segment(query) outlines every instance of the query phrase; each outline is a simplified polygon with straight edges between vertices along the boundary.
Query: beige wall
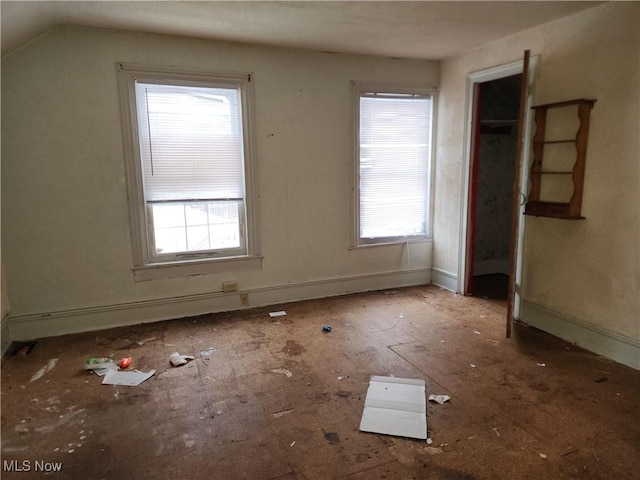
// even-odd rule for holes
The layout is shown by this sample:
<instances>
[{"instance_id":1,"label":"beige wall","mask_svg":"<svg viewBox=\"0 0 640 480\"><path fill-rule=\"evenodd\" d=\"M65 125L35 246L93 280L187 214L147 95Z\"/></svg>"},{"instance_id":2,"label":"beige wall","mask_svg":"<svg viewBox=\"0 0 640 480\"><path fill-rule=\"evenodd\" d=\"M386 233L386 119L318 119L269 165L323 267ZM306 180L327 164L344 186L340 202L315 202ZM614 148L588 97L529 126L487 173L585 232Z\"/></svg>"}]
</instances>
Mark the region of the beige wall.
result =
<instances>
[{"instance_id":1,"label":"beige wall","mask_svg":"<svg viewBox=\"0 0 640 480\"><path fill-rule=\"evenodd\" d=\"M4 268L1 261L0 264L0 356L4 354L10 345L11 340L8 327L7 318L9 311L9 301L7 287L5 279Z\"/></svg>"},{"instance_id":2,"label":"beige wall","mask_svg":"<svg viewBox=\"0 0 640 480\"><path fill-rule=\"evenodd\" d=\"M574 221L527 217L522 287L525 300L597 328L640 341L640 159L639 136L640 4L636 2L614 2L595 7L581 13L535 28L513 37L470 52L466 55L443 62L438 131L434 241L434 267L453 273L458 269L465 106L466 78L469 73L519 60L526 48L540 57L533 88L533 103L540 104L576 98L596 98L597 102L592 112L583 205L583 221Z\"/></svg>"},{"instance_id":3,"label":"beige wall","mask_svg":"<svg viewBox=\"0 0 640 480\"><path fill-rule=\"evenodd\" d=\"M357 279L330 290L310 287L294 295L305 297L370 288L369 277L378 279L377 287L405 281L400 278L384 280L385 273L419 269L422 283L428 281L431 262L431 243L409 245L409 255L401 245L350 250L350 164L352 157L352 80L438 85L439 65L435 62L300 51L137 33L63 27L47 34L2 60L2 251L7 280L11 287L12 317L127 304L219 292L222 280L237 280L241 290L263 289L262 303L279 300L268 296L270 287L346 278ZM140 282L133 279L120 113L115 65L116 61L205 70L251 72L255 91L258 210L263 268L259 270ZM215 296L200 310L230 309L241 304L219 303ZM156 315L175 315L197 313L186 308ZM69 323L64 329L85 329L83 325ZM131 312L117 314L124 321Z\"/></svg>"},{"instance_id":4,"label":"beige wall","mask_svg":"<svg viewBox=\"0 0 640 480\"><path fill-rule=\"evenodd\" d=\"M3 264L0 268L0 319L4 320L9 312L9 300Z\"/></svg>"}]
</instances>

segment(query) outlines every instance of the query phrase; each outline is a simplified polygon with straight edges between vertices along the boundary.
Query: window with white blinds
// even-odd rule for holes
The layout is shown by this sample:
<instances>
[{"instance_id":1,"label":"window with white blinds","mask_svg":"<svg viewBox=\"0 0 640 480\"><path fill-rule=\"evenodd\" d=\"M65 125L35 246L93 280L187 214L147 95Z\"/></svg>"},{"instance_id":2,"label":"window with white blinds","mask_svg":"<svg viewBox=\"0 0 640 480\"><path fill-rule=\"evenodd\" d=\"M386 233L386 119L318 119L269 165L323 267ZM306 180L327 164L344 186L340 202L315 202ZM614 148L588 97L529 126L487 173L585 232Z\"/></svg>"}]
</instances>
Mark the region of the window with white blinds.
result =
<instances>
[{"instance_id":1,"label":"window with white blinds","mask_svg":"<svg viewBox=\"0 0 640 480\"><path fill-rule=\"evenodd\" d=\"M136 92L141 158L144 176L145 199L149 202L184 200L217 200L226 199L241 200L244 195L244 182L242 152L242 131L239 89L191 87L136 82Z\"/></svg>"},{"instance_id":2,"label":"window with white blinds","mask_svg":"<svg viewBox=\"0 0 640 480\"><path fill-rule=\"evenodd\" d=\"M426 238L429 233L431 141L433 101L431 95L374 92L359 92L358 115L357 201L358 209L357 216L358 244L395 242L416 238Z\"/></svg>"},{"instance_id":3,"label":"window with white blinds","mask_svg":"<svg viewBox=\"0 0 640 480\"><path fill-rule=\"evenodd\" d=\"M136 100L145 201L148 207L153 233L150 239L154 256L191 256L213 250L226 250L226 253L241 254L245 252L243 215L244 187L243 136L239 88L209 88L136 82Z\"/></svg>"},{"instance_id":4,"label":"window with white blinds","mask_svg":"<svg viewBox=\"0 0 640 480\"><path fill-rule=\"evenodd\" d=\"M137 206L131 209L135 221L133 230L140 235L136 265L171 264L212 259L238 258L252 254L251 209L250 176L248 172L250 147L248 131L248 75L229 75L213 76L167 71L154 71L150 68L120 65L124 102L128 110L133 154L130 179L130 197Z\"/></svg>"}]
</instances>

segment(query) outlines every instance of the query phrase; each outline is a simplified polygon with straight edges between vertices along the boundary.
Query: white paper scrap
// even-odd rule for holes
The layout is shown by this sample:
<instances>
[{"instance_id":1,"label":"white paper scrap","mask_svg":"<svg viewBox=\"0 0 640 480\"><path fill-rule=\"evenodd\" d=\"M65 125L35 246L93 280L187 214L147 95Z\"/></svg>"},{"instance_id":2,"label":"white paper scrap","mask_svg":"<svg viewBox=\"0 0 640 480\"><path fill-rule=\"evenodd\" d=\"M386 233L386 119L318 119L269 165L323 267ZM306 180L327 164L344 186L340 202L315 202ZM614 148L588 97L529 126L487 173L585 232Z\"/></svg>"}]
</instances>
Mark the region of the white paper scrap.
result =
<instances>
[{"instance_id":1,"label":"white paper scrap","mask_svg":"<svg viewBox=\"0 0 640 480\"><path fill-rule=\"evenodd\" d=\"M170 355L169 359L170 361L173 366L178 366L186 364L189 360L194 360L195 358L194 356L188 355L182 355L177 352L175 352Z\"/></svg>"},{"instance_id":2,"label":"white paper scrap","mask_svg":"<svg viewBox=\"0 0 640 480\"><path fill-rule=\"evenodd\" d=\"M427 436L425 385L423 380L390 377L372 376L369 385L360 426L361 431L415 438L426 440Z\"/></svg>"},{"instance_id":3,"label":"white paper scrap","mask_svg":"<svg viewBox=\"0 0 640 480\"><path fill-rule=\"evenodd\" d=\"M117 371L118 367L114 364L110 366L105 368L95 369L90 370L97 375L99 376L103 376L110 371Z\"/></svg>"},{"instance_id":4,"label":"white paper scrap","mask_svg":"<svg viewBox=\"0 0 640 480\"><path fill-rule=\"evenodd\" d=\"M430 394L428 399L429 401L433 401L439 404L443 404L449 400L451 398L447 395L440 395Z\"/></svg>"},{"instance_id":5,"label":"white paper scrap","mask_svg":"<svg viewBox=\"0 0 640 480\"><path fill-rule=\"evenodd\" d=\"M32 382L33 382L39 379L45 374L53 368L54 368L57 362L58 362L58 358L53 358L48 361L47 364L40 369L32 376L31 381Z\"/></svg>"},{"instance_id":6,"label":"white paper scrap","mask_svg":"<svg viewBox=\"0 0 640 480\"><path fill-rule=\"evenodd\" d=\"M141 372L137 371L131 372L126 372L113 370L109 370L105 375L102 384L109 385L132 386L137 386L155 374L155 369L148 372Z\"/></svg>"},{"instance_id":7,"label":"white paper scrap","mask_svg":"<svg viewBox=\"0 0 640 480\"><path fill-rule=\"evenodd\" d=\"M269 316L272 317L286 316L286 311L276 311L275 312L271 312L270 311Z\"/></svg>"}]
</instances>

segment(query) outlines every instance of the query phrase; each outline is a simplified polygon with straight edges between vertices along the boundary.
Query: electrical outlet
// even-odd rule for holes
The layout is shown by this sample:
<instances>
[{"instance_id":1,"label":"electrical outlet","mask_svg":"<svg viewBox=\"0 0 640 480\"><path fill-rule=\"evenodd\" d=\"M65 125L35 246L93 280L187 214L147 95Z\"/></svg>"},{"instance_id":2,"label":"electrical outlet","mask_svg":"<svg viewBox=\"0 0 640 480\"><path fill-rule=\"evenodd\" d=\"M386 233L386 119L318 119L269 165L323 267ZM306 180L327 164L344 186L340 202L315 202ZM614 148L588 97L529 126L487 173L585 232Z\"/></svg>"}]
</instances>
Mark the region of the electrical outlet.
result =
<instances>
[{"instance_id":1,"label":"electrical outlet","mask_svg":"<svg viewBox=\"0 0 640 480\"><path fill-rule=\"evenodd\" d=\"M247 293L241 293L240 296L241 306L249 306L249 294Z\"/></svg>"},{"instance_id":2,"label":"electrical outlet","mask_svg":"<svg viewBox=\"0 0 640 480\"><path fill-rule=\"evenodd\" d=\"M224 281L226 282L222 282L222 288L223 292L230 292L237 291L238 289L238 282L236 281Z\"/></svg>"}]
</instances>

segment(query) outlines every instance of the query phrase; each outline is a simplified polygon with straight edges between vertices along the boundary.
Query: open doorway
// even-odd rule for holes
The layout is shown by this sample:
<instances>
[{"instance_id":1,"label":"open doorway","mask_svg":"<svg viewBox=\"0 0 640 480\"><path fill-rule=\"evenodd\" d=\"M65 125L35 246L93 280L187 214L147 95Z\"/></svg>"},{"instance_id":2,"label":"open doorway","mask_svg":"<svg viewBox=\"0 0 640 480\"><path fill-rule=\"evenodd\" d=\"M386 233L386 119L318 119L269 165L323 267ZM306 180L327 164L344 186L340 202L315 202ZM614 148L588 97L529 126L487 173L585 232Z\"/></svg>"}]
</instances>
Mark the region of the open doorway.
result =
<instances>
[{"instance_id":1,"label":"open doorway","mask_svg":"<svg viewBox=\"0 0 640 480\"><path fill-rule=\"evenodd\" d=\"M518 159L517 149L521 86L521 73L511 76L478 83L474 91L475 110L473 115L470 184L468 206L466 272L467 276L464 294L507 300L509 284L511 235L512 227L514 178Z\"/></svg>"}]
</instances>

